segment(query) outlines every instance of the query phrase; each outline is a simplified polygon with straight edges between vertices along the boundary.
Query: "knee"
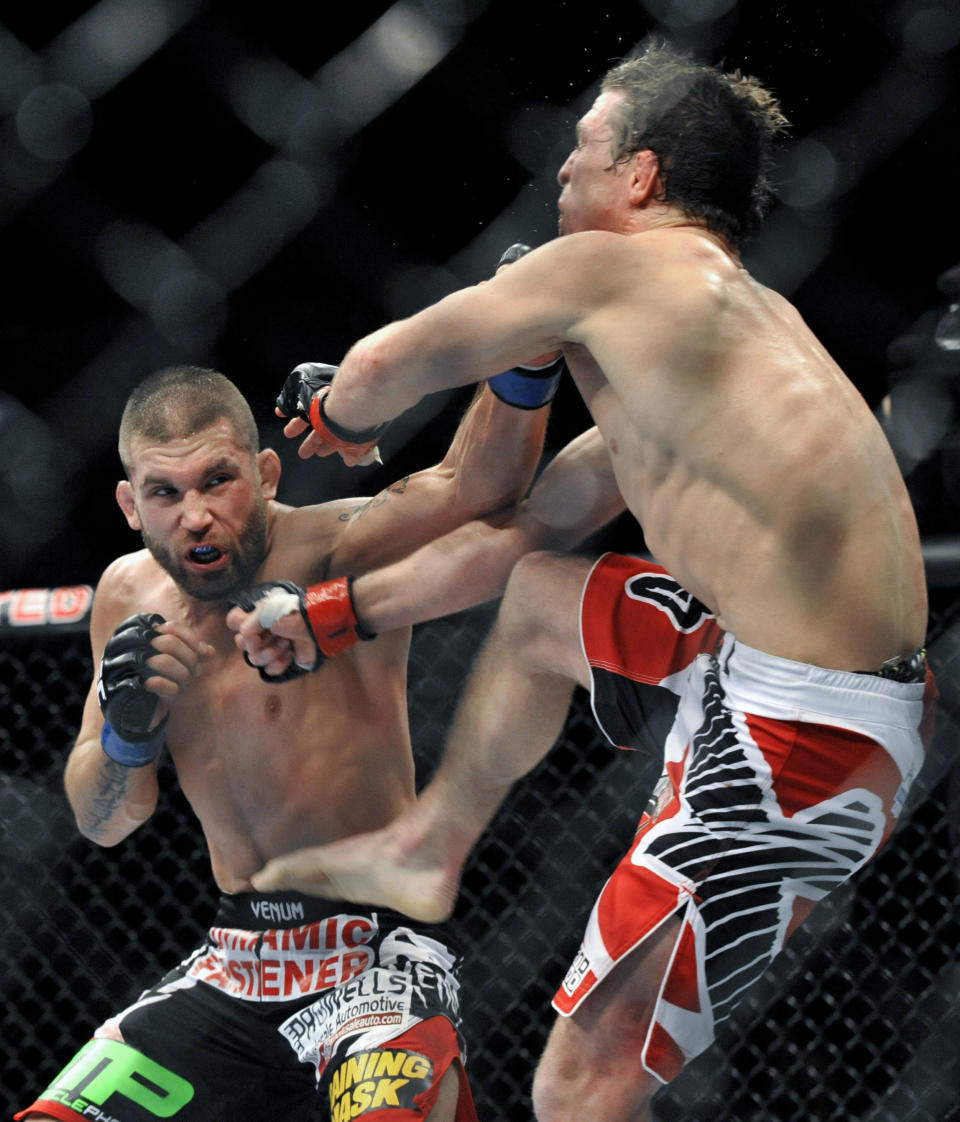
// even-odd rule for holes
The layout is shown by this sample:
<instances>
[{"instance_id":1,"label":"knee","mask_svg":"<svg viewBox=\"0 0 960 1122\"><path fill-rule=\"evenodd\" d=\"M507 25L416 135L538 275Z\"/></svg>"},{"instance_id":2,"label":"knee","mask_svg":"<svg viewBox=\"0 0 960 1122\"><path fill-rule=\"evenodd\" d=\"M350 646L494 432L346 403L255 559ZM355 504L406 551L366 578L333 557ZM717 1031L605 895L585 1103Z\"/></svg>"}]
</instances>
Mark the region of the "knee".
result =
<instances>
[{"instance_id":1,"label":"knee","mask_svg":"<svg viewBox=\"0 0 960 1122\"><path fill-rule=\"evenodd\" d=\"M590 1064L587 1058L591 1043L581 1026L573 1019L557 1018L554 1023L534 1072L532 1088L532 1101L536 1122L578 1122L591 1115L583 1113L585 1092Z\"/></svg>"},{"instance_id":2,"label":"knee","mask_svg":"<svg viewBox=\"0 0 960 1122\"><path fill-rule=\"evenodd\" d=\"M570 1117L569 1106L573 1099L572 1088L568 1087L565 1093L563 1084L549 1066L542 1061L535 1069L532 1088L532 1102L534 1118L539 1122L566 1122Z\"/></svg>"},{"instance_id":3,"label":"knee","mask_svg":"<svg viewBox=\"0 0 960 1122\"><path fill-rule=\"evenodd\" d=\"M544 584L550 582L552 563L555 559L554 555L542 552L535 552L524 555L516 562L509 576L503 597L501 608L501 616L506 616L510 619L525 619L540 614L539 610L544 603Z\"/></svg>"},{"instance_id":4,"label":"knee","mask_svg":"<svg viewBox=\"0 0 960 1122\"><path fill-rule=\"evenodd\" d=\"M579 596L571 599L564 587L572 581L566 570L571 559L545 552L533 552L522 557L512 569L501 603L497 625L508 634L518 649L535 648L542 639L556 638L572 629L577 633Z\"/></svg>"}]
</instances>

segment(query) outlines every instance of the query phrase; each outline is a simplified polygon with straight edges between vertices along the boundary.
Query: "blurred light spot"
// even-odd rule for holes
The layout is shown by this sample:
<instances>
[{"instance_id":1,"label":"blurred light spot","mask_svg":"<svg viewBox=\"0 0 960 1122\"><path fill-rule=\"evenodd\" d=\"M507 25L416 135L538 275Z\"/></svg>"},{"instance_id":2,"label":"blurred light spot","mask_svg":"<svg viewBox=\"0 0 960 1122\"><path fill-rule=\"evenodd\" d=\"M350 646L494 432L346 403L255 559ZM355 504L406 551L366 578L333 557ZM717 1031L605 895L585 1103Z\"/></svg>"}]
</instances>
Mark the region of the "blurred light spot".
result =
<instances>
[{"instance_id":1,"label":"blurred light spot","mask_svg":"<svg viewBox=\"0 0 960 1122\"><path fill-rule=\"evenodd\" d=\"M420 0L420 5L430 18L436 22L448 26L461 27L471 22L481 14L488 4L489 0Z\"/></svg>"},{"instance_id":2,"label":"blurred light spot","mask_svg":"<svg viewBox=\"0 0 960 1122\"><path fill-rule=\"evenodd\" d=\"M171 32L166 5L152 0L101 0L79 26L91 49L100 60L116 71L125 73L149 56L166 41Z\"/></svg>"},{"instance_id":3,"label":"blurred light spot","mask_svg":"<svg viewBox=\"0 0 960 1122\"><path fill-rule=\"evenodd\" d=\"M906 48L920 53L932 55L944 55L960 42L960 11L955 6L949 7L943 4L927 4L905 14L902 27L903 42Z\"/></svg>"},{"instance_id":4,"label":"blurred light spot","mask_svg":"<svg viewBox=\"0 0 960 1122\"><path fill-rule=\"evenodd\" d=\"M937 346L944 350L951 351L960 351L960 304L951 304L938 321L934 334L934 340Z\"/></svg>"},{"instance_id":5,"label":"blurred light spot","mask_svg":"<svg viewBox=\"0 0 960 1122\"><path fill-rule=\"evenodd\" d=\"M67 519L81 489L81 480L77 478L82 466L73 448L55 436L46 422L15 399L0 391L0 508L5 513L0 522L0 572L8 565L14 570L48 542ZM29 379L29 369L16 372L20 378ZM70 480L74 486L64 485Z\"/></svg>"},{"instance_id":6,"label":"blurred light spot","mask_svg":"<svg viewBox=\"0 0 960 1122\"><path fill-rule=\"evenodd\" d=\"M275 158L263 165L231 200L197 227L183 242L191 259L206 273L216 277L228 290L237 287L259 270L314 217L324 196L312 174L294 161Z\"/></svg>"},{"instance_id":7,"label":"blurred light spot","mask_svg":"<svg viewBox=\"0 0 960 1122\"><path fill-rule=\"evenodd\" d=\"M712 22L723 16L735 6L738 0L643 0L643 5L652 16L667 26L675 28L684 28Z\"/></svg>"},{"instance_id":8,"label":"blurred light spot","mask_svg":"<svg viewBox=\"0 0 960 1122\"><path fill-rule=\"evenodd\" d=\"M92 98L104 93L159 49L187 17L193 4L189 2L179 6L173 19L173 8L157 0L102 0L77 20L55 41L50 52L50 64L60 76L80 86Z\"/></svg>"},{"instance_id":9,"label":"blurred light spot","mask_svg":"<svg viewBox=\"0 0 960 1122\"><path fill-rule=\"evenodd\" d=\"M190 268L181 271L173 270L166 274L154 292L151 304L151 315L158 331L168 341L186 348L203 348L215 342L226 324L227 315L224 291L212 279Z\"/></svg>"},{"instance_id":10,"label":"blurred light spot","mask_svg":"<svg viewBox=\"0 0 960 1122\"><path fill-rule=\"evenodd\" d=\"M32 89L42 83L42 71L39 59L26 47L0 26L0 114L12 114L23 97Z\"/></svg>"},{"instance_id":11,"label":"blurred light spot","mask_svg":"<svg viewBox=\"0 0 960 1122\"><path fill-rule=\"evenodd\" d=\"M134 307L144 311L149 308L153 293L166 270L173 267L180 251L156 229L143 224L117 221L107 225L94 242L94 253L101 275L114 291ZM184 254L179 268L189 264Z\"/></svg>"},{"instance_id":12,"label":"blurred light spot","mask_svg":"<svg viewBox=\"0 0 960 1122\"><path fill-rule=\"evenodd\" d=\"M362 35L322 68L319 74L320 91L343 127L357 130L381 113L431 69L448 53L457 37L442 31L410 0L402 0L394 5Z\"/></svg>"},{"instance_id":13,"label":"blurred light spot","mask_svg":"<svg viewBox=\"0 0 960 1122\"><path fill-rule=\"evenodd\" d=\"M889 416L885 428L902 470L906 474L918 463L925 459L951 428L953 411L949 387L939 380L911 378L891 387Z\"/></svg>"},{"instance_id":14,"label":"blurred light spot","mask_svg":"<svg viewBox=\"0 0 960 1122\"><path fill-rule=\"evenodd\" d=\"M418 78L430 70L447 52L447 40L430 20L425 18L411 5L401 3L393 6L373 25L372 31L378 50L387 66L393 69L399 76Z\"/></svg>"},{"instance_id":15,"label":"blurred light spot","mask_svg":"<svg viewBox=\"0 0 960 1122\"><path fill-rule=\"evenodd\" d=\"M60 162L67 160L83 148L91 135L93 125L91 109L87 98L75 87L59 84L37 86L22 101L17 111L16 122L18 136L24 147L32 154L44 160Z\"/></svg>"},{"instance_id":16,"label":"blurred light spot","mask_svg":"<svg viewBox=\"0 0 960 1122\"><path fill-rule=\"evenodd\" d=\"M829 199L836 189L838 176L838 163L831 150L821 141L811 138L806 138L798 143L791 152L785 172L785 181L779 192L782 201L791 207L806 208L819 206Z\"/></svg>"},{"instance_id":17,"label":"blurred light spot","mask_svg":"<svg viewBox=\"0 0 960 1122\"><path fill-rule=\"evenodd\" d=\"M243 122L261 138L278 147L287 143L289 134L295 123L304 116L323 111L319 96L315 87L289 67L274 60L258 58L243 60L232 69L229 79L229 93L231 106Z\"/></svg>"},{"instance_id":18,"label":"blurred light spot","mask_svg":"<svg viewBox=\"0 0 960 1122\"><path fill-rule=\"evenodd\" d=\"M835 215L830 207L819 210L792 210L779 207L766 221L761 238L747 246L744 255L745 263L752 274L762 283L786 295L795 291L829 254L835 237Z\"/></svg>"},{"instance_id":19,"label":"blurred light spot","mask_svg":"<svg viewBox=\"0 0 960 1122\"><path fill-rule=\"evenodd\" d=\"M960 265L955 265L946 270L937 277L937 287L944 293L949 296L960 295Z\"/></svg>"}]
</instances>

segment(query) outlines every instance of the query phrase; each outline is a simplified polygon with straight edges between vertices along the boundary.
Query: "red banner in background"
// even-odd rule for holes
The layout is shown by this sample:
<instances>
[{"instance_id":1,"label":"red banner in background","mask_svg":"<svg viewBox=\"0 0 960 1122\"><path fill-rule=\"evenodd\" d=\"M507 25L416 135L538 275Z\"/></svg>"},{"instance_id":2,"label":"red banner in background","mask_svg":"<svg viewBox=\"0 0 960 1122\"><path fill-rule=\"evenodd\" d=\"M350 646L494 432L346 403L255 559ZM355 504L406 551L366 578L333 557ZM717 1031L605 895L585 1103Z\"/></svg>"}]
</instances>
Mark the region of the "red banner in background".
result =
<instances>
[{"instance_id":1,"label":"red banner in background","mask_svg":"<svg viewBox=\"0 0 960 1122\"><path fill-rule=\"evenodd\" d=\"M94 589L88 585L77 585L0 591L0 632L18 632L37 629L54 630L76 630L86 626L91 609Z\"/></svg>"}]
</instances>

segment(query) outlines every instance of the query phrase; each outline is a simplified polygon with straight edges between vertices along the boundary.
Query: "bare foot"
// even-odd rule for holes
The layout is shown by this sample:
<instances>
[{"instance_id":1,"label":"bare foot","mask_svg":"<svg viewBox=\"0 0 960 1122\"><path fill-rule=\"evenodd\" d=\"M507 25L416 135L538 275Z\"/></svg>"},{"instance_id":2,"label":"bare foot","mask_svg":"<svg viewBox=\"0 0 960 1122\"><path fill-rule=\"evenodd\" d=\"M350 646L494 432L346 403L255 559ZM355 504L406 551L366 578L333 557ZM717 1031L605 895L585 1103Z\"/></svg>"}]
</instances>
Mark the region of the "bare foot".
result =
<instances>
[{"instance_id":1,"label":"bare foot","mask_svg":"<svg viewBox=\"0 0 960 1122\"><path fill-rule=\"evenodd\" d=\"M402 817L383 829L347 838L321 846L302 849L271 860L250 879L258 892L290 889L334 899L389 908L424 922L439 922L452 916L457 899L462 862L449 853L444 854L441 842L434 835L426 836Z\"/></svg>"}]
</instances>

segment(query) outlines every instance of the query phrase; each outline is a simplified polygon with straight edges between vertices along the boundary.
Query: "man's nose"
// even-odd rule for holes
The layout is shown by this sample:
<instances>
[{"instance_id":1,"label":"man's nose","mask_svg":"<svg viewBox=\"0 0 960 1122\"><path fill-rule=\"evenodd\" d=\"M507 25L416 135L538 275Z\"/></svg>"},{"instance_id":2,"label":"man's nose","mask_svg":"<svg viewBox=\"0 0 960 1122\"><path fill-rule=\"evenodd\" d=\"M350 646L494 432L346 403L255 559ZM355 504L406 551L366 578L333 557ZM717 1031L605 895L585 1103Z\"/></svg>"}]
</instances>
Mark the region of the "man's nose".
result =
<instances>
[{"instance_id":1,"label":"man's nose","mask_svg":"<svg viewBox=\"0 0 960 1122\"><path fill-rule=\"evenodd\" d=\"M571 153L566 159L557 173L557 180L561 187L566 185L570 177L570 167L573 153Z\"/></svg>"},{"instance_id":2,"label":"man's nose","mask_svg":"<svg viewBox=\"0 0 960 1122\"><path fill-rule=\"evenodd\" d=\"M188 491L183 498L181 520L185 528L194 531L203 529L212 521L205 496L196 491Z\"/></svg>"}]
</instances>

